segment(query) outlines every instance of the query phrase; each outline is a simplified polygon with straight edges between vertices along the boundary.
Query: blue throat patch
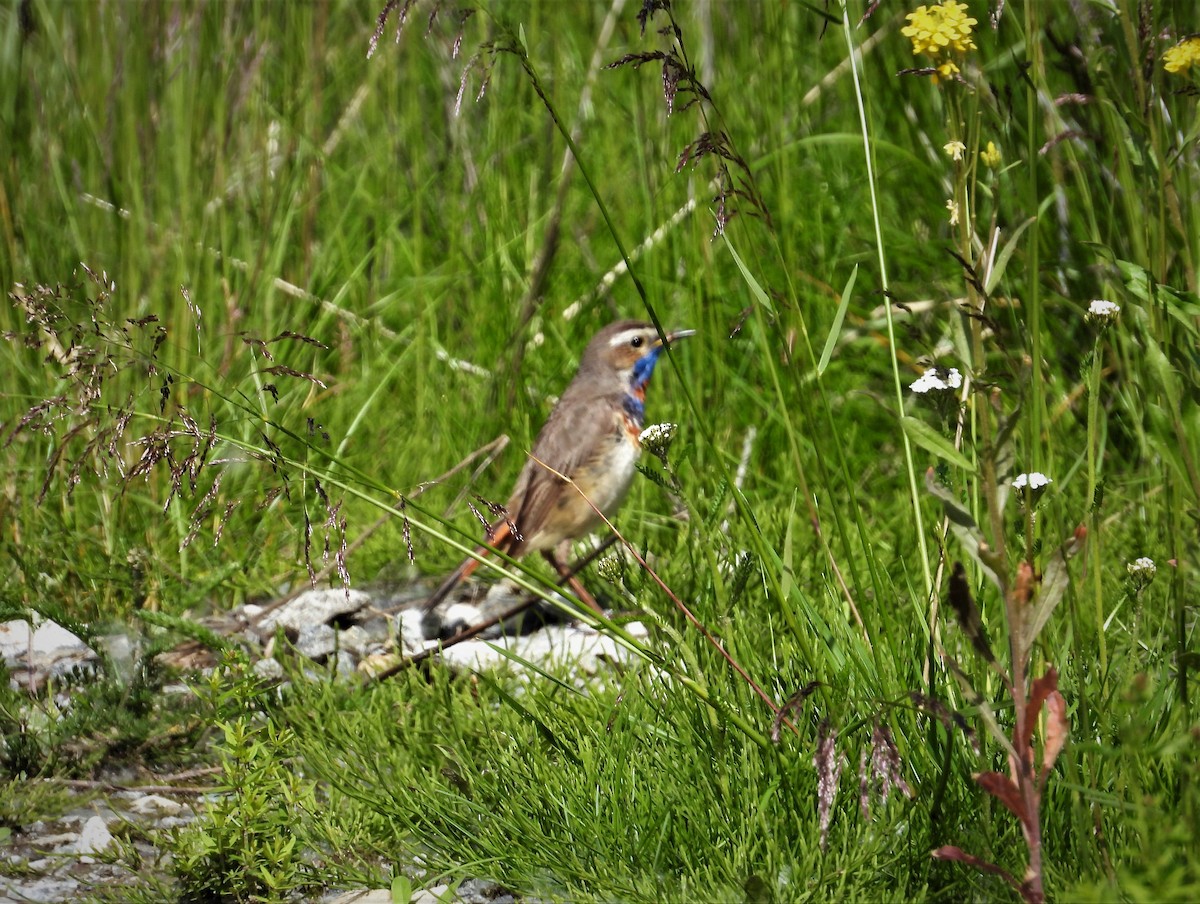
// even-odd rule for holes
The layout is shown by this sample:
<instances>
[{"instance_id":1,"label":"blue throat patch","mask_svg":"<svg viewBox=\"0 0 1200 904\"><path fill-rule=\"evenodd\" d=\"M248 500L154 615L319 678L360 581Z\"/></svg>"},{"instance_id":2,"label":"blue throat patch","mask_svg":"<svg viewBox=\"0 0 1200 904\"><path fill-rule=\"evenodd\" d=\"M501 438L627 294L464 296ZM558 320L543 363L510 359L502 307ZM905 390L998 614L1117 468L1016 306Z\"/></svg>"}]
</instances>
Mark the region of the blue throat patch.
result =
<instances>
[{"instance_id":1,"label":"blue throat patch","mask_svg":"<svg viewBox=\"0 0 1200 904\"><path fill-rule=\"evenodd\" d=\"M640 431L643 425L644 419L644 403L636 396L628 393L623 400L624 411L636 425Z\"/></svg>"},{"instance_id":2,"label":"blue throat patch","mask_svg":"<svg viewBox=\"0 0 1200 904\"><path fill-rule=\"evenodd\" d=\"M644 404L643 399L646 386L651 377L662 349L660 345L649 351L634 363L632 372L631 383L627 394L623 402L625 412L637 426L640 430L644 421Z\"/></svg>"},{"instance_id":3,"label":"blue throat patch","mask_svg":"<svg viewBox=\"0 0 1200 904\"><path fill-rule=\"evenodd\" d=\"M649 351L635 363L632 372L631 392L643 391L651 376L662 350L662 346L656 346Z\"/></svg>"}]
</instances>

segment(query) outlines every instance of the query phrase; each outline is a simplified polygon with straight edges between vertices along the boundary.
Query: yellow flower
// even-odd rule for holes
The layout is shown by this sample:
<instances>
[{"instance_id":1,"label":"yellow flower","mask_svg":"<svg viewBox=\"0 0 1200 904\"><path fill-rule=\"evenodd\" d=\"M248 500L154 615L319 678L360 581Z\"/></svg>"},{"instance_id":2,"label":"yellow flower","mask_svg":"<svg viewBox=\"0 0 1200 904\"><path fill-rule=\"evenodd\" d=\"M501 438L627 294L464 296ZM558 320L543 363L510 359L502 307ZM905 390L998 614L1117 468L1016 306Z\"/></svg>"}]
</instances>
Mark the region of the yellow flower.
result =
<instances>
[{"instance_id":1,"label":"yellow flower","mask_svg":"<svg viewBox=\"0 0 1200 904\"><path fill-rule=\"evenodd\" d=\"M937 73L945 78L949 78L960 71L958 66L952 61L946 60L937 67ZM936 75L933 81L937 81Z\"/></svg>"},{"instance_id":2,"label":"yellow flower","mask_svg":"<svg viewBox=\"0 0 1200 904\"><path fill-rule=\"evenodd\" d=\"M1194 35L1180 42L1166 52L1163 57L1165 70L1173 74L1185 74L1192 65L1200 66L1200 36Z\"/></svg>"},{"instance_id":3,"label":"yellow flower","mask_svg":"<svg viewBox=\"0 0 1200 904\"><path fill-rule=\"evenodd\" d=\"M901 34L912 41L914 55L926 54L935 58L952 51L962 54L977 47L970 36L977 20L967 15L967 4L951 0L943 0L940 5L928 6L922 5L905 17L911 24L901 30Z\"/></svg>"},{"instance_id":4,"label":"yellow flower","mask_svg":"<svg viewBox=\"0 0 1200 904\"><path fill-rule=\"evenodd\" d=\"M950 156L953 161L957 162L962 160L965 146L961 141L955 140L944 145L944 151Z\"/></svg>"},{"instance_id":5,"label":"yellow flower","mask_svg":"<svg viewBox=\"0 0 1200 904\"><path fill-rule=\"evenodd\" d=\"M988 141L986 149L980 153L980 157L985 166L991 169L997 168L1001 162L1001 152L992 141Z\"/></svg>"}]
</instances>

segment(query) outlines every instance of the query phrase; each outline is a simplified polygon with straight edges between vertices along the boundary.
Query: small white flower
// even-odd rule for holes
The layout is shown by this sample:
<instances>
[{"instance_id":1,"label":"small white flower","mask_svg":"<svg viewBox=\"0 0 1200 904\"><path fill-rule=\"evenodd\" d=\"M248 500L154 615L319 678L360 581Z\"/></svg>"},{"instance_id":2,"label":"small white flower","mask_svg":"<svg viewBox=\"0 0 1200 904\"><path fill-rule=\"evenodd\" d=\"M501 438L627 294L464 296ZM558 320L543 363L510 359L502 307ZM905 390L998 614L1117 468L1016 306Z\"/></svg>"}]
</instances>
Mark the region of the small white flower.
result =
<instances>
[{"instance_id":1,"label":"small white flower","mask_svg":"<svg viewBox=\"0 0 1200 904\"><path fill-rule=\"evenodd\" d=\"M1102 299L1091 300L1088 308L1087 319L1092 322L1102 326L1106 325L1116 320L1121 310L1120 306L1113 302Z\"/></svg>"},{"instance_id":2,"label":"small white flower","mask_svg":"<svg viewBox=\"0 0 1200 904\"><path fill-rule=\"evenodd\" d=\"M956 368L949 368L944 379L939 373L938 368L934 367L926 370L917 380L910 384L910 391L919 394L923 394L933 391L941 391L957 389L962 386L962 376Z\"/></svg>"},{"instance_id":3,"label":"small white flower","mask_svg":"<svg viewBox=\"0 0 1200 904\"><path fill-rule=\"evenodd\" d=\"M949 211L949 224L952 226L957 225L959 221L959 207L958 202L952 199L948 199L946 203L947 210Z\"/></svg>"},{"instance_id":4,"label":"small white flower","mask_svg":"<svg viewBox=\"0 0 1200 904\"><path fill-rule=\"evenodd\" d=\"M910 384L910 390L915 393L920 394L924 394L931 391L943 388L945 387L935 369L931 369L926 371L916 380Z\"/></svg>"},{"instance_id":5,"label":"small white flower","mask_svg":"<svg viewBox=\"0 0 1200 904\"><path fill-rule=\"evenodd\" d=\"M666 464L667 454L677 431L677 425L670 423L661 423L647 426L642 430L639 440L644 449L657 457Z\"/></svg>"},{"instance_id":6,"label":"small white flower","mask_svg":"<svg viewBox=\"0 0 1200 904\"><path fill-rule=\"evenodd\" d=\"M958 162L962 160L965 149L965 145L960 141L955 140L944 145L944 151L950 156L953 161Z\"/></svg>"},{"instance_id":7,"label":"small white flower","mask_svg":"<svg viewBox=\"0 0 1200 904\"><path fill-rule=\"evenodd\" d=\"M1140 557L1127 564L1127 571L1134 584L1140 589L1146 586L1154 580L1157 570L1155 562L1150 557Z\"/></svg>"},{"instance_id":8,"label":"small white flower","mask_svg":"<svg viewBox=\"0 0 1200 904\"><path fill-rule=\"evenodd\" d=\"M1015 489L1025 489L1027 486L1030 490L1037 491L1043 489L1054 481L1050 478L1041 472L1033 472L1029 473L1023 473L1019 475L1013 480L1012 485Z\"/></svg>"}]
</instances>

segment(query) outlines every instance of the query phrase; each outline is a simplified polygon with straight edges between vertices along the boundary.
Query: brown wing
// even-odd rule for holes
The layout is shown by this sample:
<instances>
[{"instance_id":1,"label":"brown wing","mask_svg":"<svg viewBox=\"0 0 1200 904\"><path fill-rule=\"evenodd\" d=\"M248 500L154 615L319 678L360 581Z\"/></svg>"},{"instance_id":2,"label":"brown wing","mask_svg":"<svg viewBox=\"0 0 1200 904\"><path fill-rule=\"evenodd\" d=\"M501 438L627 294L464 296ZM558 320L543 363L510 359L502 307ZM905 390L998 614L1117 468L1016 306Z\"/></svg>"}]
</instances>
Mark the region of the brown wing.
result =
<instances>
[{"instance_id":1,"label":"brown wing","mask_svg":"<svg viewBox=\"0 0 1200 904\"><path fill-rule=\"evenodd\" d=\"M581 467L608 442L613 429L616 412L620 412L619 401L606 397L588 397L567 392L557 405L536 439L529 458L519 476L508 507L521 539L513 538L507 549L510 555L517 556L524 554L564 492L575 492L555 471L573 479Z\"/></svg>"}]
</instances>

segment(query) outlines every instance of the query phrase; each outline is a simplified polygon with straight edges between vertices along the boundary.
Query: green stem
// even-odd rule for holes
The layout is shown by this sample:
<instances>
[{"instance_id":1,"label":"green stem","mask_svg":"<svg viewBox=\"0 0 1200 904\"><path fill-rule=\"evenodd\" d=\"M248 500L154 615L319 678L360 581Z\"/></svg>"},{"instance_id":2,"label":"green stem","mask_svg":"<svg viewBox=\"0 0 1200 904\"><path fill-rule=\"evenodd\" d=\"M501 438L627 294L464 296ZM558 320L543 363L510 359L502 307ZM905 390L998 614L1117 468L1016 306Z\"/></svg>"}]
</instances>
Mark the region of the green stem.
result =
<instances>
[{"instance_id":1,"label":"green stem","mask_svg":"<svg viewBox=\"0 0 1200 904\"><path fill-rule=\"evenodd\" d=\"M1100 418L1099 391L1102 368L1102 351L1099 335L1094 344L1092 364L1088 377L1087 463L1088 471L1088 496L1092 503L1089 536L1089 558L1092 575L1096 629L1099 645L1099 660L1101 676L1107 672L1107 652L1104 625L1102 581L1102 555L1099 536L1100 520L1099 508L1096 504L1096 494L1099 483L1100 451Z\"/></svg>"},{"instance_id":2,"label":"green stem","mask_svg":"<svg viewBox=\"0 0 1200 904\"><path fill-rule=\"evenodd\" d=\"M877 256L882 292L885 299L885 310L897 414L902 417L904 410L903 390L900 376L894 322L887 271L886 258L871 150L872 146L860 79L858 54L853 39L854 30L850 20L847 5L842 3L843 29L848 50L862 135L868 188L870 195ZM925 593L927 602L932 599L934 587L920 503L920 494L911 445L907 434L901 429L900 436L903 445L910 500L916 529Z\"/></svg>"},{"instance_id":3,"label":"green stem","mask_svg":"<svg viewBox=\"0 0 1200 904\"><path fill-rule=\"evenodd\" d=\"M1029 229L1027 298L1028 326L1032 348L1030 467L1031 472L1044 471L1042 443L1045 380L1043 374L1042 340L1041 329L1042 314L1040 290L1040 223ZM1027 0L1024 8L1026 45L1029 56L1028 84L1026 110L1026 160L1028 180L1027 210L1039 210L1038 165L1039 152L1038 133L1038 87L1043 68L1036 11L1040 5L1036 2ZM1032 544L1032 536L1027 543Z\"/></svg>"}]
</instances>

